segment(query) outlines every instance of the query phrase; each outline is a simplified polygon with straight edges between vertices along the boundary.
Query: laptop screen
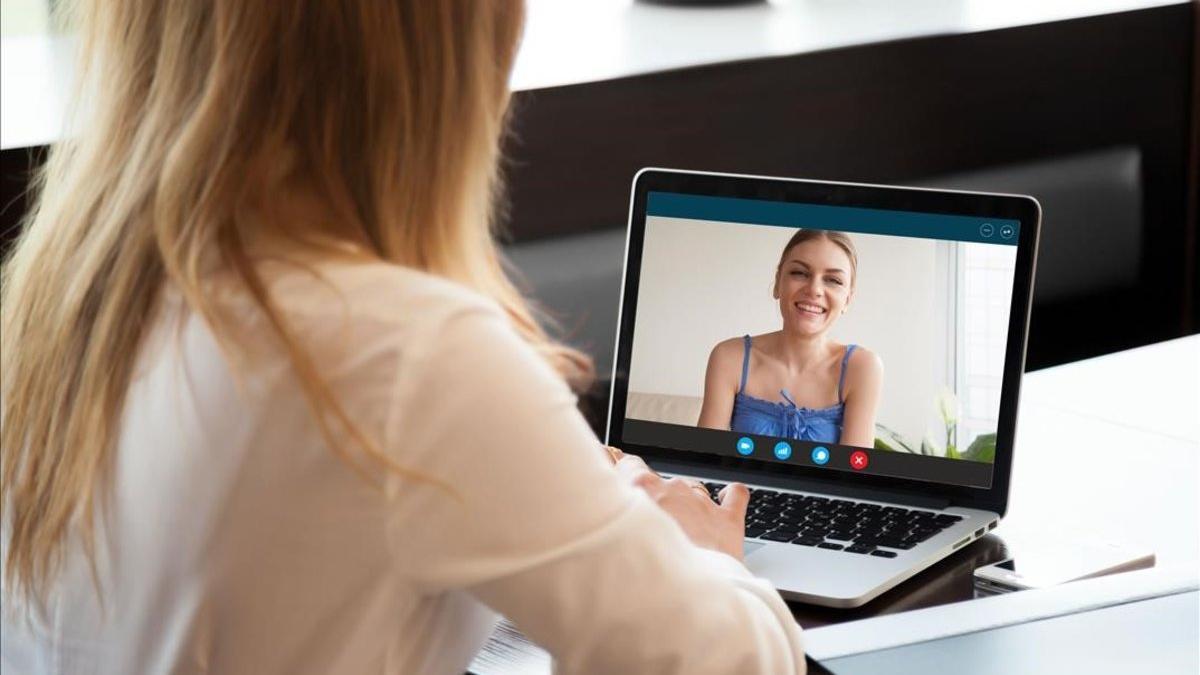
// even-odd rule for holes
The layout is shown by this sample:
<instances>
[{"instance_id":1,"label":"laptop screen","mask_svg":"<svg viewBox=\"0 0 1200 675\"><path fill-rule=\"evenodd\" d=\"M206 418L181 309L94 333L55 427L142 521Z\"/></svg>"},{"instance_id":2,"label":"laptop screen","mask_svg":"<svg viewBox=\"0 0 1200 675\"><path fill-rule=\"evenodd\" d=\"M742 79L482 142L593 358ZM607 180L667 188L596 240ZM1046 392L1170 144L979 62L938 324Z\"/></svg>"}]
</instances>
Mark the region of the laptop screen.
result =
<instances>
[{"instance_id":1,"label":"laptop screen","mask_svg":"<svg viewBox=\"0 0 1200 675\"><path fill-rule=\"evenodd\" d=\"M622 433L628 443L808 467L978 488L991 487L1020 228L1019 220L650 191L647 197Z\"/></svg>"}]
</instances>

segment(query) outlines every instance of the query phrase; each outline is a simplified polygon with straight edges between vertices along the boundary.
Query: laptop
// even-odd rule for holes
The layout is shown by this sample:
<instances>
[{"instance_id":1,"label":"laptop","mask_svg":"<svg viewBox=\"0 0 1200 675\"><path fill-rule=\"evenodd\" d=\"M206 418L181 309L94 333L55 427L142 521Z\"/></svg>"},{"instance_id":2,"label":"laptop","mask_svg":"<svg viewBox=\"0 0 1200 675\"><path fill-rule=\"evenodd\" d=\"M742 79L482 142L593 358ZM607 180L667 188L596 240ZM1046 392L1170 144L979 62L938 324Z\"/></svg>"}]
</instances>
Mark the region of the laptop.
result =
<instances>
[{"instance_id":1,"label":"laptop","mask_svg":"<svg viewBox=\"0 0 1200 675\"><path fill-rule=\"evenodd\" d=\"M856 607L868 602L990 531L1006 511L1041 211L1033 197L659 169L644 169L634 177L606 441L642 457L661 474L698 479L715 495L728 482L739 481L751 487L744 548L747 568L772 582L787 599L833 607Z\"/></svg>"}]
</instances>

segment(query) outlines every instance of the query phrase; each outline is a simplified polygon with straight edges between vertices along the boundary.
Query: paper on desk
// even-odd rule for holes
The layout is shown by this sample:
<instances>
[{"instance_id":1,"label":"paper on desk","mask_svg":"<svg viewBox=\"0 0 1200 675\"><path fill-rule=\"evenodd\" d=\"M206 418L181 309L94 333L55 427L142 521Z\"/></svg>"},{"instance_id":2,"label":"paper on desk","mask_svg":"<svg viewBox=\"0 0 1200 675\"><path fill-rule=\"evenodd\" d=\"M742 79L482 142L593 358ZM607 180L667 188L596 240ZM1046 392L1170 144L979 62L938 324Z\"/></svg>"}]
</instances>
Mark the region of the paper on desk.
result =
<instances>
[{"instance_id":1,"label":"paper on desk","mask_svg":"<svg viewBox=\"0 0 1200 675\"><path fill-rule=\"evenodd\" d=\"M1195 572L1190 570L1148 569L1075 582L1044 589L1020 591L1002 595L839 624L805 631L805 644L807 653L818 661L880 650L1101 608L1196 589L1198 585Z\"/></svg>"},{"instance_id":2,"label":"paper on desk","mask_svg":"<svg viewBox=\"0 0 1200 675\"><path fill-rule=\"evenodd\" d=\"M468 671L474 675L543 675L551 672L551 658L549 654L531 642L507 619L502 619L470 665Z\"/></svg>"}]
</instances>

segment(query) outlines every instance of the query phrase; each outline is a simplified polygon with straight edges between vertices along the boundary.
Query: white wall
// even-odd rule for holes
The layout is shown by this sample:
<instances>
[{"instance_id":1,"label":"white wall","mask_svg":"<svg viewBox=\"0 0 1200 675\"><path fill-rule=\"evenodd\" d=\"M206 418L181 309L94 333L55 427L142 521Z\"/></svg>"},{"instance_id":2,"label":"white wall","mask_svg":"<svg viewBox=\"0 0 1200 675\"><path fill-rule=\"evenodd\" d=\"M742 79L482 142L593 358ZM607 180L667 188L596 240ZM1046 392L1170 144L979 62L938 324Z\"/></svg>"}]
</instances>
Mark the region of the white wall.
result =
<instances>
[{"instance_id":1,"label":"white wall","mask_svg":"<svg viewBox=\"0 0 1200 675\"><path fill-rule=\"evenodd\" d=\"M715 343L731 337L775 331L781 327L778 305L771 295L775 266L793 230L789 228L653 217L647 219L629 382L630 392L702 396L707 357ZM860 234L850 234L858 250L859 264L855 295L848 310L830 334L838 342L861 344L879 354L886 371L878 420L910 439L919 440L936 419L933 404L936 395L947 383L946 364L950 338L947 334L946 254L938 249L954 245L922 239Z\"/></svg>"}]
</instances>

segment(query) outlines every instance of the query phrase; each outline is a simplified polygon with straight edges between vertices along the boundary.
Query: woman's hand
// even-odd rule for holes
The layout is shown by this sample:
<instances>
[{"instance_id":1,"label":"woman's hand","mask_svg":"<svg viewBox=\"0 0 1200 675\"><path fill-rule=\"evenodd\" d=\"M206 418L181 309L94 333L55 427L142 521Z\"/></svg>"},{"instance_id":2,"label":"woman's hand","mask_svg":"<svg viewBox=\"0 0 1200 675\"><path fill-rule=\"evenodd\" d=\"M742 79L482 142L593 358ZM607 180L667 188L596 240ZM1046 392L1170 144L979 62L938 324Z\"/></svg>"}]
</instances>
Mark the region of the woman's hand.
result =
<instances>
[{"instance_id":1,"label":"woman's hand","mask_svg":"<svg viewBox=\"0 0 1200 675\"><path fill-rule=\"evenodd\" d=\"M718 494L719 504L713 502L706 488L696 480L681 478L663 478L649 468L640 457L625 454L617 448L605 448L613 460L617 471L632 484L642 489L664 510L676 520L693 543L701 547L726 553L742 561L746 510L749 498L748 488L741 483L730 483Z\"/></svg>"}]
</instances>

